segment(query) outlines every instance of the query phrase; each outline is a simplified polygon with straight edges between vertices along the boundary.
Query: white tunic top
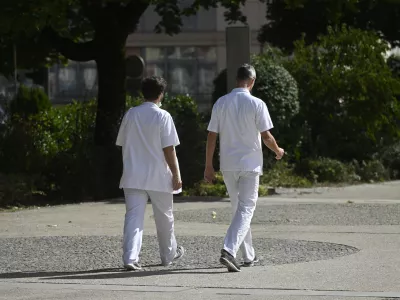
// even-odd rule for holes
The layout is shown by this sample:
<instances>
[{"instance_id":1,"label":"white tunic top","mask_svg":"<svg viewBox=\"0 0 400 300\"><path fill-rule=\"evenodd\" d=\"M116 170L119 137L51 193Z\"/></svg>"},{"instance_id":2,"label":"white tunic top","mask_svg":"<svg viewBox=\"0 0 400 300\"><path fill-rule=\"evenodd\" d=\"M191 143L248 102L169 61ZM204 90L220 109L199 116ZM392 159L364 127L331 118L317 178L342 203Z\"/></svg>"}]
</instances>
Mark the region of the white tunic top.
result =
<instances>
[{"instance_id":1,"label":"white tunic top","mask_svg":"<svg viewBox=\"0 0 400 300\"><path fill-rule=\"evenodd\" d=\"M163 148L170 146L178 146L180 142L176 130L172 117L168 112L160 108L155 104L151 102L146 102L141 105L130 109L125 115L120 127L116 143L118 146L122 146L123 160L123 174L120 183L120 188L133 188L145 190L164 192L173 192L172 183L172 173L167 164L164 155Z\"/></svg>"},{"instance_id":2,"label":"white tunic top","mask_svg":"<svg viewBox=\"0 0 400 300\"><path fill-rule=\"evenodd\" d=\"M262 100L251 95L247 89L243 88L234 88L232 92L218 99L213 107L211 119L208 127L208 131L219 133L220 137L220 167L221 171L250 171L262 174L263 166L263 159L261 137L260 133L272 129L273 125L266 105Z\"/></svg>"}]
</instances>

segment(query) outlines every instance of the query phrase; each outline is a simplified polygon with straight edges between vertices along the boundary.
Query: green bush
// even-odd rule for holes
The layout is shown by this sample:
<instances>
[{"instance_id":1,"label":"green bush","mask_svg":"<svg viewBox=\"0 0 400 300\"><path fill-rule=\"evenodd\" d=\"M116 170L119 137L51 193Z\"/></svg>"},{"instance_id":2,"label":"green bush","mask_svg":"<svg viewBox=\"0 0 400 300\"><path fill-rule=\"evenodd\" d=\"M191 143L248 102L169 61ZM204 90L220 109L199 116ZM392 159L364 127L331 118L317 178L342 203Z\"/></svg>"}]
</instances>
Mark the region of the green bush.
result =
<instances>
[{"instance_id":1,"label":"green bush","mask_svg":"<svg viewBox=\"0 0 400 300\"><path fill-rule=\"evenodd\" d=\"M183 183L186 187L190 187L203 178L206 140L206 124L198 110L197 104L193 98L186 96L175 96L177 97L166 98L163 103L163 107L170 113L174 121L181 143L177 148L177 153L180 165L181 174Z\"/></svg>"},{"instance_id":2,"label":"green bush","mask_svg":"<svg viewBox=\"0 0 400 300\"><path fill-rule=\"evenodd\" d=\"M392 72L392 73L395 77L400 79L400 55L398 54L393 54L388 58L387 63Z\"/></svg>"},{"instance_id":3,"label":"green bush","mask_svg":"<svg viewBox=\"0 0 400 300\"><path fill-rule=\"evenodd\" d=\"M213 83L212 102L213 104L221 97L228 93L227 78L227 69L223 69L216 77L213 81Z\"/></svg>"},{"instance_id":4,"label":"green bush","mask_svg":"<svg viewBox=\"0 0 400 300\"><path fill-rule=\"evenodd\" d=\"M299 86L300 110L301 121L306 124L308 129L303 143L302 152L306 157L330 157L345 161L358 160L369 160L382 146L380 142L382 136L399 136L398 120L400 115L399 104L396 97L400 92L400 82L394 78L382 55L388 50L387 43L372 32L366 32L356 29L347 29L345 26L338 30L329 29L327 36L321 36L317 42L307 47L304 40L296 42L294 58L284 64L297 81Z\"/></svg>"},{"instance_id":5,"label":"green bush","mask_svg":"<svg viewBox=\"0 0 400 300\"><path fill-rule=\"evenodd\" d=\"M185 189L184 187L183 191L183 195L186 196L208 196L223 197L227 197L227 192L223 179L221 172L217 172L216 175L216 179L213 184L209 184L204 180L202 180L194 184L192 188Z\"/></svg>"},{"instance_id":6,"label":"green bush","mask_svg":"<svg viewBox=\"0 0 400 300\"><path fill-rule=\"evenodd\" d=\"M33 178L22 174L9 174L5 175L0 173L0 207L6 207L20 205L25 205L30 203L33 196L34 187Z\"/></svg>"},{"instance_id":7,"label":"green bush","mask_svg":"<svg viewBox=\"0 0 400 300\"><path fill-rule=\"evenodd\" d=\"M53 109L51 117L52 128L49 134L54 142L56 151L51 156L51 160L48 166L44 171L48 182L51 183L51 188L59 197L77 200L93 196L95 187L94 175L96 171L94 156L95 147L93 141L97 105L95 100L91 100L83 103L75 102L60 108Z\"/></svg>"},{"instance_id":8,"label":"green bush","mask_svg":"<svg viewBox=\"0 0 400 300\"><path fill-rule=\"evenodd\" d=\"M53 107L43 110L36 114L21 114L26 116L23 118L17 113L7 120L4 131L0 140L0 171L6 175L18 173L34 178L33 185L38 189L44 191L49 195L54 194L58 197L79 199L88 195L87 188L93 177L95 171L92 161L93 135L95 122L96 102L94 100L84 103L74 103L61 107Z\"/></svg>"},{"instance_id":9,"label":"green bush","mask_svg":"<svg viewBox=\"0 0 400 300\"><path fill-rule=\"evenodd\" d=\"M354 167L348 164L343 163L337 160L328 158L321 158L319 159L306 159L301 161L297 163L294 170L299 175L308 179L313 182L318 182L322 183L326 182L335 183L349 183L359 181L359 176L356 175Z\"/></svg>"},{"instance_id":10,"label":"green bush","mask_svg":"<svg viewBox=\"0 0 400 300\"><path fill-rule=\"evenodd\" d=\"M184 189L183 194L185 196L196 196L211 197L209 196L225 198L229 197L223 178L222 174L218 171L216 174L216 180L211 184L207 183L206 181L202 180L194 184L193 188ZM268 187L264 185L260 184L259 189L259 196L268 196Z\"/></svg>"},{"instance_id":11,"label":"green bush","mask_svg":"<svg viewBox=\"0 0 400 300\"><path fill-rule=\"evenodd\" d=\"M398 143L392 145L388 147L384 150L381 158L384 165L388 170L389 174L392 179L400 179L400 142L396 142Z\"/></svg>"},{"instance_id":12,"label":"green bush","mask_svg":"<svg viewBox=\"0 0 400 300\"><path fill-rule=\"evenodd\" d=\"M356 162L352 164L354 164L357 175L359 175L361 180L365 182L381 182L389 179L390 177L389 172L385 167L381 161L377 160L372 160L370 161L366 161L368 162L363 161L360 163Z\"/></svg>"},{"instance_id":13,"label":"green bush","mask_svg":"<svg viewBox=\"0 0 400 300\"><path fill-rule=\"evenodd\" d=\"M307 178L298 176L294 172L294 167L289 165L286 161L280 161L276 162L272 168L268 168L264 170L264 174L260 178L262 184L272 187L279 187L292 188L296 187L299 188L303 188L310 187L312 184Z\"/></svg>"},{"instance_id":14,"label":"green bush","mask_svg":"<svg viewBox=\"0 0 400 300\"><path fill-rule=\"evenodd\" d=\"M25 118L32 115L36 115L51 108L51 103L48 97L45 92L41 89L37 88L29 88L24 86L20 86L16 95L10 104L10 110L11 116L19 115L21 117Z\"/></svg>"}]
</instances>

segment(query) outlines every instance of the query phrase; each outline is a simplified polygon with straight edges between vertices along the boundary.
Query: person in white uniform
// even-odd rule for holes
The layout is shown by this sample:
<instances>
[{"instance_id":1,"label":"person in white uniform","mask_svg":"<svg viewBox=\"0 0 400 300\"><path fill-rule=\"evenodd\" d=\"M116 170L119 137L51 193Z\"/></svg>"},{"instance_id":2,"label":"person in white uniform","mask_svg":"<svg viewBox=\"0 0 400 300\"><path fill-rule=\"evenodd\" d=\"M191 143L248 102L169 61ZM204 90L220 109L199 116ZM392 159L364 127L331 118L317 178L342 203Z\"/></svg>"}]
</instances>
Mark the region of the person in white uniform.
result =
<instances>
[{"instance_id":1,"label":"person in white uniform","mask_svg":"<svg viewBox=\"0 0 400 300\"><path fill-rule=\"evenodd\" d=\"M264 144L276 154L276 159L281 159L284 154L284 150L278 146L270 131L273 127L267 106L262 100L250 95L256 79L255 69L251 65L245 64L237 70L237 87L228 94L218 99L213 107L210 123L209 121L206 155L205 180L211 183L215 180L215 173L213 165L213 159L218 133L220 144L220 167L231 202L233 217L225 238L223 248L221 252L220 262L227 267L229 271L240 272L241 266L248 267L253 266L258 260L253 247L250 226L258 197L259 177L263 171L263 156L261 138ZM239 264L235 257L240 247L243 255L243 264Z\"/></svg>"},{"instance_id":2,"label":"person in white uniform","mask_svg":"<svg viewBox=\"0 0 400 300\"><path fill-rule=\"evenodd\" d=\"M123 172L119 187L124 189L126 209L123 239L123 259L124 267L128 270L140 270L139 257L142 245L144 214L149 197L152 204L157 231L161 261L162 265L169 266L173 261L182 257L185 249L177 244L174 233L173 198L173 193L181 191L182 184L177 156L174 148L180 143L172 117L168 112L160 108L166 85L165 79L155 76L143 79L141 89L145 102L139 106L129 109L122 120L117 139L116 144L122 147L123 163Z\"/></svg>"}]
</instances>

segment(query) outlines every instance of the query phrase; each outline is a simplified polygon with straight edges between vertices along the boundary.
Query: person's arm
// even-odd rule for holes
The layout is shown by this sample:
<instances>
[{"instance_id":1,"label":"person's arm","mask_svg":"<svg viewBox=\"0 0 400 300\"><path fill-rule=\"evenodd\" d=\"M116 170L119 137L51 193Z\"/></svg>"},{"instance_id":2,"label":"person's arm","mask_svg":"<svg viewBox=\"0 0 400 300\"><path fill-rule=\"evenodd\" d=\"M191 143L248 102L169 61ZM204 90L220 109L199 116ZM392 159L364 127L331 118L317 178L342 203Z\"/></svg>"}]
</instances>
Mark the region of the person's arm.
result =
<instances>
[{"instance_id":1,"label":"person's arm","mask_svg":"<svg viewBox=\"0 0 400 300\"><path fill-rule=\"evenodd\" d=\"M209 132L207 137L206 154L206 160L205 165L204 178L208 183L212 183L215 178L215 173L213 165L213 159L216 146L216 142L219 131L218 105L219 101L217 101L214 105L212 110L211 117L208 127Z\"/></svg>"},{"instance_id":2,"label":"person's arm","mask_svg":"<svg viewBox=\"0 0 400 300\"><path fill-rule=\"evenodd\" d=\"M169 146L164 148L163 149L165 159L173 175L173 190L176 191L182 188L182 183L179 166L178 160L176 154L175 147L173 146Z\"/></svg>"},{"instance_id":3,"label":"person's arm","mask_svg":"<svg viewBox=\"0 0 400 300\"><path fill-rule=\"evenodd\" d=\"M280 149L275 139L268 129L267 131L261 132L261 136L264 143L268 148L276 154L276 159L281 159L284 153L284 151L281 147Z\"/></svg>"},{"instance_id":4,"label":"person's arm","mask_svg":"<svg viewBox=\"0 0 400 300\"><path fill-rule=\"evenodd\" d=\"M265 145L272 151L276 154L276 159L281 159L284 154L284 150L278 146L277 142L273 136L269 131L273 128L273 124L266 104L262 102L257 111L256 116L256 123L257 127L261 134L262 139Z\"/></svg>"},{"instance_id":5,"label":"person's arm","mask_svg":"<svg viewBox=\"0 0 400 300\"><path fill-rule=\"evenodd\" d=\"M124 116L121 123L118 133L116 143L116 145L121 147L124 146L125 141L127 133L126 135L126 133L127 129L126 129L128 121L128 116L129 110Z\"/></svg>"},{"instance_id":6,"label":"person's arm","mask_svg":"<svg viewBox=\"0 0 400 300\"><path fill-rule=\"evenodd\" d=\"M218 133L213 132L209 132L208 135L207 139L206 152L206 166L205 170L204 177L206 181L211 183L215 178L215 173L213 165L213 159L216 146L216 142Z\"/></svg>"},{"instance_id":7,"label":"person's arm","mask_svg":"<svg viewBox=\"0 0 400 300\"><path fill-rule=\"evenodd\" d=\"M163 124L161 131L161 144L164 154L165 159L172 173L173 177L172 182L173 190L175 191L179 190L182 186L182 182L179 167L178 159L176 154L175 147L180 144L179 140L173 120L170 114L166 114L164 117Z\"/></svg>"}]
</instances>

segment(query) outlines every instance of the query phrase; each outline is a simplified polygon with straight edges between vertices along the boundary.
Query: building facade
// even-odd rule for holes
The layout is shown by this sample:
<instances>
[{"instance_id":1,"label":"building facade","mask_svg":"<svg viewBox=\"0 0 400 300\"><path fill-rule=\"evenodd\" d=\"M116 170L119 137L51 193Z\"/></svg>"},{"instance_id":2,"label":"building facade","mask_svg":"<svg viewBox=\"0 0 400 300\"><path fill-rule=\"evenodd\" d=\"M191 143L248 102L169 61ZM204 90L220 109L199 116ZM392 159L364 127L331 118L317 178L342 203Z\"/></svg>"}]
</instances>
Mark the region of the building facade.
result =
<instances>
[{"instance_id":1,"label":"building facade","mask_svg":"<svg viewBox=\"0 0 400 300\"><path fill-rule=\"evenodd\" d=\"M127 56L138 54L145 60L145 76L159 75L164 77L168 82L168 91L171 95L180 94L188 94L197 99L200 109L208 109L211 105L211 98L214 77L226 67L225 29L229 26L224 17L225 9L221 7L198 11L196 15L184 18L181 34L171 36L164 34L155 34L154 29L160 18L154 10L154 6L149 8L141 18L137 31L127 39ZM67 67L55 66L49 70L49 93L55 102L63 102L72 96L76 99L96 95L96 68L93 62L86 63L71 63ZM266 5L258 0L248 0L242 10L247 17L249 27L251 31L251 53L260 53L261 47L257 40L258 30L266 23Z\"/></svg>"}]
</instances>

